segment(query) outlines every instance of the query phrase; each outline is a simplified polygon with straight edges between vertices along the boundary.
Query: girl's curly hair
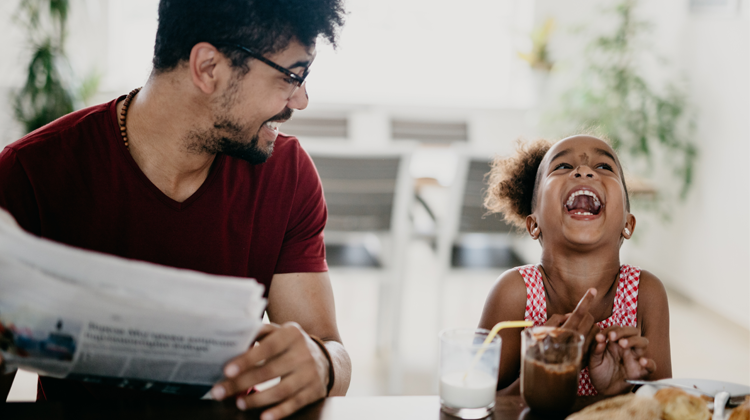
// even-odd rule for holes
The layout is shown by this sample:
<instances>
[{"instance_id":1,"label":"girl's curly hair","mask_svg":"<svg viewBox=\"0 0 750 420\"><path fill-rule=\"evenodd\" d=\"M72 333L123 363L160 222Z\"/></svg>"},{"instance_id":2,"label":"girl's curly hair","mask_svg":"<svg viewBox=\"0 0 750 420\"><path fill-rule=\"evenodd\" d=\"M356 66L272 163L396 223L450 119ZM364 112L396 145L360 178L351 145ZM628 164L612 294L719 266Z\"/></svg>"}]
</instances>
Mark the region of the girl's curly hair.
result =
<instances>
[{"instance_id":1,"label":"girl's curly hair","mask_svg":"<svg viewBox=\"0 0 750 420\"><path fill-rule=\"evenodd\" d=\"M485 207L492 213L501 213L506 221L521 229L525 229L526 217L532 213L534 204L534 192L536 188L537 171L545 155L553 144L546 140L540 139L530 142L518 141L517 148L515 155L508 157L496 157L491 170L487 175L489 187L484 200Z\"/></svg>"},{"instance_id":2,"label":"girl's curly hair","mask_svg":"<svg viewBox=\"0 0 750 420\"><path fill-rule=\"evenodd\" d=\"M538 169L547 152L555 142L542 139L531 141L518 140L515 155L508 157L498 157L494 160L491 170L486 176L488 180L489 187L486 193L484 204L489 213L501 213L506 221L522 230L525 229L526 219L533 211L536 203L535 191L537 187L537 175ZM611 146L611 141L594 127L583 130L578 134L598 138ZM622 166L618 159L619 173L625 194L626 211L630 211L630 205L629 194Z\"/></svg>"}]
</instances>

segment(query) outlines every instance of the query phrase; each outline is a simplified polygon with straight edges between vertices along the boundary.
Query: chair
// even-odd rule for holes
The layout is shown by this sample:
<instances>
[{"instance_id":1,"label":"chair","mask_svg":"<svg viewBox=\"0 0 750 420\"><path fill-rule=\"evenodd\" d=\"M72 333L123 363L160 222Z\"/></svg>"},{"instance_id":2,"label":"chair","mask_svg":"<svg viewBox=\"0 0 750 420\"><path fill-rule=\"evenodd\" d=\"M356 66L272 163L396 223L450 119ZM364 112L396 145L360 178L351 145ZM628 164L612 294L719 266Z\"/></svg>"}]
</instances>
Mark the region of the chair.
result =
<instances>
[{"instance_id":1,"label":"chair","mask_svg":"<svg viewBox=\"0 0 750 420\"><path fill-rule=\"evenodd\" d=\"M484 205L484 194L487 188L485 176L490 170L491 157L470 152L464 149L457 149L458 160L456 176L449 192L449 208L445 209L445 216L439 223L437 242L437 250L438 260L441 265L441 274L438 281L438 324L441 329L443 324L442 313L445 279L450 269L455 266L482 267L511 267L522 263L513 250L513 227L503 221L501 215L486 215L487 211Z\"/></svg>"},{"instance_id":2,"label":"chair","mask_svg":"<svg viewBox=\"0 0 750 420\"><path fill-rule=\"evenodd\" d=\"M408 213L413 197L413 180L409 173L411 149L407 146L394 151L364 150L349 148L311 147L307 149L315 164L320 176L328 209L328 220L325 231L326 249L335 244L361 244L378 258L378 262L383 270L379 287L377 323L377 341L379 353L389 361L388 388L391 393L397 393L399 386L398 374L399 370L398 340L407 248L411 233Z\"/></svg>"}]
</instances>

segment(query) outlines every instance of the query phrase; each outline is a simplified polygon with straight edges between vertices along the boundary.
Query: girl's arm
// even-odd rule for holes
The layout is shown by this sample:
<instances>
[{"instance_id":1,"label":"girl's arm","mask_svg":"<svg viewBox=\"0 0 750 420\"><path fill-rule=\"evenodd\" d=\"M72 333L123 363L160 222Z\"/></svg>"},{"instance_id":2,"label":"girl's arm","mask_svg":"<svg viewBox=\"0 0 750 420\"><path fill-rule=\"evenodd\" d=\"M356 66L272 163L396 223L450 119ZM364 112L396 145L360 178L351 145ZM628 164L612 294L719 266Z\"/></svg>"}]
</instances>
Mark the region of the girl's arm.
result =
<instances>
[{"instance_id":1,"label":"girl's arm","mask_svg":"<svg viewBox=\"0 0 750 420\"><path fill-rule=\"evenodd\" d=\"M479 324L479 328L491 329L497 322L524 319L526 300L526 287L522 276L517 270L513 269L507 271L500 276L488 294ZM520 328L500 330L502 344L499 371L498 389L501 394L518 394L520 390L520 384L518 380L520 371Z\"/></svg>"},{"instance_id":2,"label":"girl's arm","mask_svg":"<svg viewBox=\"0 0 750 420\"><path fill-rule=\"evenodd\" d=\"M656 370L648 376L649 381L672 377L671 355L669 329L669 311L667 293L661 281L649 271L642 270L639 284L638 313L638 324L641 330L641 335L648 339L648 346L645 353L645 357L654 360L656 364Z\"/></svg>"}]
</instances>

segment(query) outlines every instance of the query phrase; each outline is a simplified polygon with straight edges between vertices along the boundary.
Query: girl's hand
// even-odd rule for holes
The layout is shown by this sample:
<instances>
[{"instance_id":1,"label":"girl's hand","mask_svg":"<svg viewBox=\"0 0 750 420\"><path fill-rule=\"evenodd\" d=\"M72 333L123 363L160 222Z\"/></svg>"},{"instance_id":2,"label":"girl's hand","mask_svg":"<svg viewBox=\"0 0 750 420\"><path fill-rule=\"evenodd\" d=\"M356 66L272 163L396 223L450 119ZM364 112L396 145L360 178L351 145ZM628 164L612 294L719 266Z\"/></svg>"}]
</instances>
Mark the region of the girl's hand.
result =
<instances>
[{"instance_id":1,"label":"girl's hand","mask_svg":"<svg viewBox=\"0 0 750 420\"><path fill-rule=\"evenodd\" d=\"M597 333L599 333L600 329L590 312L590 308L597 293L596 289L590 287L581 299L572 313L564 315L553 315L545 325L553 326L575 331L583 335L584 339L582 360L588 360L590 348ZM552 324L553 320L557 320L558 324Z\"/></svg>"},{"instance_id":2,"label":"girl's hand","mask_svg":"<svg viewBox=\"0 0 750 420\"><path fill-rule=\"evenodd\" d=\"M619 394L632 388L625 380L642 379L656 370L656 364L654 360L644 357L645 352L648 345L648 339L640 335L640 331L634 327L611 326L595 336L596 344L591 353L589 360L589 372L592 383L599 393L605 395L614 395Z\"/></svg>"}]
</instances>

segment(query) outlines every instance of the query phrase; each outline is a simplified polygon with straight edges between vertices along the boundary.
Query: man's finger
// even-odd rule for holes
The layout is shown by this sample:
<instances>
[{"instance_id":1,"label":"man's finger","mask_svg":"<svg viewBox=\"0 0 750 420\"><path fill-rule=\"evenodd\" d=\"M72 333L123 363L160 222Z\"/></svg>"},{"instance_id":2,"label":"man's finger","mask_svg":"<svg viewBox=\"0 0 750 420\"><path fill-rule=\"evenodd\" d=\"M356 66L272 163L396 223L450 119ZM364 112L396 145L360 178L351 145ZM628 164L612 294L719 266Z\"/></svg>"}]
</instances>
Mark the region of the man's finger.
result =
<instances>
[{"instance_id":1,"label":"man's finger","mask_svg":"<svg viewBox=\"0 0 750 420\"><path fill-rule=\"evenodd\" d=\"M223 388L226 396L242 393L258 384L265 382L269 380L287 375L294 371L298 365L296 357L288 351L277 356L267 360L263 365L250 368L239 375L233 378L218 383L215 388L219 387Z\"/></svg>"},{"instance_id":2,"label":"man's finger","mask_svg":"<svg viewBox=\"0 0 750 420\"><path fill-rule=\"evenodd\" d=\"M265 407L279 403L296 394L306 385L295 380L297 375L291 374L282 378L278 384L268 389L262 391L249 394L245 396L239 396L237 399L237 407L243 410L250 408Z\"/></svg>"},{"instance_id":3,"label":"man's finger","mask_svg":"<svg viewBox=\"0 0 750 420\"><path fill-rule=\"evenodd\" d=\"M255 339L255 341L259 341L264 337L270 333L280 328L279 324L271 323L269 324L263 324Z\"/></svg>"},{"instance_id":4,"label":"man's finger","mask_svg":"<svg viewBox=\"0 0 750 420\"><path fill-rule=\"evenodd\" d=\"M323 396L315 396L309 388L305 388L278 405L263 412L260 417L261 420L277 420L288 416L299 410L301 408L323 397Z\"/></svg>"},{"instance_id":5,"label":"man's finger","mask_svg":"<svg viewBox=\"0 0 750 420\"><path fill-rule=\"evenodd\" d=\"M280 403L295 395L303 389L308 388L314 385L310 380L309 375L299 372L294 372L282 378L279 384L263 391L240 397L245 403L247 408L265 407ZM319 398L325 397L325 391L321 389Z\"/></svg>"},{"instance_id":6,"label":"man's finger","mask_svg":"<svg viewBox=\"0 0 750 420\"><path fill-rule=\"evenodd\" d=\"M272 331L266 332L260 341L248 351L229 362L224 369L224 373L227 378L232 378L245 371L255 367L268 359L275 357L286 351L296 339L304 339L304 335L298 329L291 327L274 327Z\"/></svg>"}]
</instances>

